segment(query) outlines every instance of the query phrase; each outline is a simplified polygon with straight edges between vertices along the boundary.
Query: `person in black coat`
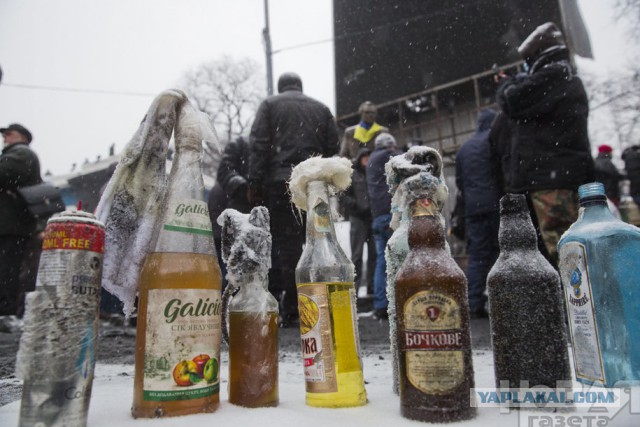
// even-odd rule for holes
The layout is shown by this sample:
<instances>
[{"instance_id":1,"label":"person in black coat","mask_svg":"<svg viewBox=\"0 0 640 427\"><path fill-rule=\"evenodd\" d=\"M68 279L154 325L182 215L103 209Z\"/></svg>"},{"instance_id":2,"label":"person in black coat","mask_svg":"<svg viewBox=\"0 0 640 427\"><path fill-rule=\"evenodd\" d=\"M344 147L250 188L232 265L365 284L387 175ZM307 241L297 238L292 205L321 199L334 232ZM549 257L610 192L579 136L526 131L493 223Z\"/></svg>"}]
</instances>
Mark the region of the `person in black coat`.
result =
<instances>
[{"instance_id":1,"label":"person in black coat","mask_svg":"<svg viewBox=\"0 0 640 427\"><path fill-rule=\"evenodd\" d=\"M349 216L350 226L350 237L351 259L355 267L356 281L356 290L365 285L368 294L373 295L374 291L374 275L376 259L376 252L372 230L372 219L367 186L366 169L368 163L370 152L367 148L360 148L353 161L353 172L351 185L342 196L341 201ZM367 245L367 259L366 266L363 261L364 245ZM362 273L366 271L366 276Z\"/></svg>"},{"instance_id":2,"label":"person in black coat","mask_svg":"<svg viewBox=\"0 0 640 427\"><path fill-rule=\"evenodd\" d=\"M250 144L248 139L241 136L229 142L225 148L222 157L217 173L217 180L223 188L227 201L226 207L237 210L243 213L249 213L252 207L248 199L248 180L249 168Z\"/></svg>"},{"instance_id":3,"label":"person in black coat","mask_svg":"<svg viewBox=\"0 0 640 427\"><path fill-rule=\"evenodd\" d=\"M243 213L249 213L252 207L248 200L248 175L250 151L248 138L240 136L226 145L217 172L216 183L209 193L208 198L208 207L213 231L214 241L222 274L222 283L223 291L227 284L226 277L226 267L221 255L221 240L222 228L217 222L218 216L227 208L234 209Z\"/></svg>"},{"instance_id":4,"label":"person in black coat","mask_svg":"<svg viewBox=\"0 0 640 427\"><path fill-rule=\"evenodd\" d=\"M606 144L603 144L598 147L598 154L595 160L595 167L596 181L601 182L604 186L606 195L617 207L620 202L620 195L619 182L623 179L623 175L618 170L612 161L612 147Z\"/></svg>"},{"instance_id":5,"label":"person in black coat","mask_svg":"<svg viewBox=\"0 0 640 427\"><path fill-rule=\"evenodd\" d=\"M38 157L29 147L32 140L32 135L25 127L19 124L12 124L0 130L4 139L4 147L0 156L0 316L18 314L23 304L21 293L20 271L30 243L37 233L38 221L28 212L26 204L20 197L16 191L20 188L35 185L42 182Z\"/></svg>"},{"instance_id":6,"label":"person in black coat","mask_svg":"<svg viewBox=\"0 0 640 427\"><path fill-rule=\"evenodd\" d=\"M367 185L373 220L372 227L376 250L376 260L374 278L374 318L381 319L388 319L388 302L386 294L386 273L385 246L394 231L390 228L391 216L391 201L392 197L389 191L389 187L386 181L385 165L391 157L399 154L396 150L396 140L390 133L382 133L375 138L375 151L371 154L367 168Z\"/></svg>"},{"instance_id":7,"label":"person in black coat","mask_svg":"<svg viewBox=\"0 0 640 427\"><path fill-rule=\"evenodd\" d=\"M262 102L258 110L250 133L249 194L249 203L261 204L266 200L270 215L270 224L272 236L272 265L269 289L280 302L281 327L297 326L298 321L297 296L295 280L295 268L301 255L305 237L304 218L300 219L295 214L296 209L290 202L286 181L290 178L292 167L313 156L330 157L338 153L339 145L338 132L333 115L324 104L302 93L302 81L296 73L284 73L278 80L278 95L269 97Z\"/></svg>"},{"instance_id":8,"label":"person in black coat","mask_svg":"<svg viewBox=\"0 0 640 427\"><path fill-rule=\"evenodd\" d=\"M636 204L640 207L640 145L634 145L625 149L622 154L622 158L625 163L625 168L627 176L630 182L630 194Z\"/></svg>"},{"instance_id":9,"label":"person in black coat","mask_svg":"<svg viewBox=\"0 0 640 427\"><path fill-rule=\"evenodd\" d=\"M493 264L499 255L498 234L500 220L499 213L499 203L502 193L497 181L492 164L489 142L489 133L496 114L495 110L485 109L479 112L477 123L477 129L473 136L463 144L456 156L456 185L463 198L465 210L465 223L468 261L467 263L468 297L471 316L475 318L488 317L485 306L487 299L484 293L486 285L486 278Z\"/></svg>"},{"instance_id":10,"label":"person in black coat","mask_svg":"<svg viewBox=\"0 0 640 427\"><path fill-rule=\"evenodd\" d=\"M507 192L528 194L547 250L552 260L557 260L557 243L564 231L577 219L578 207L577 187L594 180L594 162L591 155L587 129L589 107L585 89L569 60L569 53L561 32L555 24L547 23L538 27L518 48L518 52L525 62L526 74L519 74L513 77L504 76L497 90L497 102L510 121L511 139L508 170L504 171L505 184Z\"/></svg>"}]
</instances>

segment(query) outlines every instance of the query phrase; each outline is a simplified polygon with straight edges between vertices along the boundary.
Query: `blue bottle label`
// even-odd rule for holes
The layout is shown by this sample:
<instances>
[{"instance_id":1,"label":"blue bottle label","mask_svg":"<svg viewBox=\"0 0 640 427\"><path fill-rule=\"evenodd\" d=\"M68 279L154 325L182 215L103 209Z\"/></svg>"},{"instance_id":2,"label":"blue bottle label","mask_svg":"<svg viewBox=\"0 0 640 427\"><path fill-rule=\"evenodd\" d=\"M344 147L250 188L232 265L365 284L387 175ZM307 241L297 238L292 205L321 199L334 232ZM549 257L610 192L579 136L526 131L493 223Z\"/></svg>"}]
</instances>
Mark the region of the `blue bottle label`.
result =
<instances>
[{"instance_id":1,"label":"blue bottle label","mask_svg":"<svg viewBox=\"0 0 640 427\"><path fill-rule=\"evenodd\" d=\"M585 246L576 242L569 242L560 247L560 270L562 283L565 294L573 349L573 353L576 377L591 382L599 382L606 383L593 302L590 277Z\"/></svg>"}]
</instances>

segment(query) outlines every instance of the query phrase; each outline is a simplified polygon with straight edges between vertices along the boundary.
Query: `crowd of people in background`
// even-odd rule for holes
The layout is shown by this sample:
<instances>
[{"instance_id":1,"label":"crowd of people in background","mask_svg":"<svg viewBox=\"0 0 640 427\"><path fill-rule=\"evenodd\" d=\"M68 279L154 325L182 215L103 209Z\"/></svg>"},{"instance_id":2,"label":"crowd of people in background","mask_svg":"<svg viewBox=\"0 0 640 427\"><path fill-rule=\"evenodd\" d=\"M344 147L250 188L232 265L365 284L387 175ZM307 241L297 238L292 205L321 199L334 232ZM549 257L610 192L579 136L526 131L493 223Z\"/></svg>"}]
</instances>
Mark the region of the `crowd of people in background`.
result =
<instances>
[{"instance_id":1,"label":"crowd of people in background","mask_svg":"<svg viewBox=\"0 0 640 427\"><path fill-rule=\"evenodd\" d=\"M594 162L587 132L589 107L586 92L572 62L562 34L556 25L548 23L537 28L517 49L525 71L511 76L500 71L496 76L496 109L487 108L479 111L475 133L461 146L456 157L456 184L466 239L468 293L471 316L477 318L487 317L485 286L487 274L498 256L499 200L505 193L521 193L527 196L532 219L538 233L539 250L557 267L557 244L560 237L578 217L577 186L597 180L604 184L607 196L616 207L621 203L620 182L630 180L630 196L640 206L640 145L633 145L622 152L626 175L619 171L612 161L613 149L608 145L600 145ZM387 319L385 247L391 235L391 197L383 166L402 149L388 128L376 122L378 108L369 100L359 106L360 121L345 130L340 141L336 122L328 107L303 93L302 80L294 73L285 73L279 77L277 95L266 98L259 107L250 134L227 143L208 202L217 249L220 255L220 228L215 220L225 207L248 213L253 206L264 205L269 209L273 242L269 289L280 302L280 327L298 326L295 269L305 241L305 219L291 204L287 186L292 167L312 156L342 156L353 161L352 186L339 200L341 212L350 224L350 246L359 295L373 298L373 317ZM24 293L34 288L37 257L31 248L44 224L29 215L16 189L42 182L38 159L29 146L33 136L23 125L12 124L1 129L4 145L0 159L0 316L22 314Z\"/></svg>"}]
</instances>

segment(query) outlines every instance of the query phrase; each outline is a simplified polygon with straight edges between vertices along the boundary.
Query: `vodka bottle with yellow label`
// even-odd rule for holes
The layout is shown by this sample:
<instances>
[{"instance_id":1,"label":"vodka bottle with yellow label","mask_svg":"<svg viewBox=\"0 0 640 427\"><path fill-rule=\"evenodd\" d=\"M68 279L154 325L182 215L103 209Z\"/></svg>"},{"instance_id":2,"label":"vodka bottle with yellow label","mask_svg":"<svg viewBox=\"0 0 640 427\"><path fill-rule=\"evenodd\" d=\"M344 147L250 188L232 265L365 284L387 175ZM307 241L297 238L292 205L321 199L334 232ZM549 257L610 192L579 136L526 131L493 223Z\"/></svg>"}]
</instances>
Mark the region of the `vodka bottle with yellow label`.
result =
<instances>
[{"instance_id":1,"label":"vodka bottle with yellow label","mask_svg":"<svg viewBox=\"0 0 640 427\"><path fill-rule=\"evenodd\" d=\"M354 279L354 266L344 253L337 241L330 208L327 184L323 181L309 181L307 188L307 209L306 244L296 269L296 275L303 361L306 384L306 403L311 406L322 407L344 407L365 405L367 401L360 352Z\"/></svg>"},{"instance_id":2,"label":"vodka bottle with yellow label","mask_svg":"<svg viewBox=\"0 0 640 427\"><path fill-rule=\"evenodd\" d=\"M204 188L201 167L201 140L188 132L176 132L176 153L170 176L168 189L157 226L154 249L147 256L140 275L138 316L135 359L134 394L132 413L135 418L173 416L213 411L219 406L219 373L221 333L221 275L216 255L207 205L204 199Z\"/></svg>"},{"instance_id":3,"label":"vodka bottle with yellow label","mask_svg":"<svg viewBox=\"0 0 640 427\"><path fill-rule=\"evenodd\" d=\"M638 283L640 276L640 229L615 218L608 207L603 185L599 183L584 184L578 189L581 208L579 218L563 236L559 243L560 271L565 296L572 342L576 378L582 383L603 385L608 387L620 382L640 381L640 287Z\"/></svg>"}]
</instances>

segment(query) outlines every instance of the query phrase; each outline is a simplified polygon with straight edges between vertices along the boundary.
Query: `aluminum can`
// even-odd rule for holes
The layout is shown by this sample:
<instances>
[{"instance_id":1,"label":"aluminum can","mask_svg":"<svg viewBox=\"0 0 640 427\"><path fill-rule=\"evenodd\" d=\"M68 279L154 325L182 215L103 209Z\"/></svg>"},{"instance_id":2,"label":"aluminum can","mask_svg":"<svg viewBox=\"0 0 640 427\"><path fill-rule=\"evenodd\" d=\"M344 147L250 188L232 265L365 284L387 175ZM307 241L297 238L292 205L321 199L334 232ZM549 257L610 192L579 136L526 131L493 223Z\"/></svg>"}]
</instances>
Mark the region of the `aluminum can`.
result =
<instances>
[{"instance_id":1,"label":"aluminum can","mask_svg":"<svg viewBox=\"0 0 640 427\"><path fill-rule=\"evenodd\" d=\"M17 372L24 380L19 427L77 426L82 427L86 425L94 371L96 344L99 322L101 278L105 236L103 224L95 219L94 215L81 211L73 210L64 212L49 219L44 235L42 249L35 290L27 295L24 322L24 329L17 358Z\"/></svg>"}]
</instances>

